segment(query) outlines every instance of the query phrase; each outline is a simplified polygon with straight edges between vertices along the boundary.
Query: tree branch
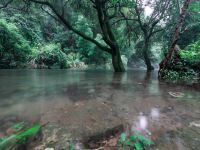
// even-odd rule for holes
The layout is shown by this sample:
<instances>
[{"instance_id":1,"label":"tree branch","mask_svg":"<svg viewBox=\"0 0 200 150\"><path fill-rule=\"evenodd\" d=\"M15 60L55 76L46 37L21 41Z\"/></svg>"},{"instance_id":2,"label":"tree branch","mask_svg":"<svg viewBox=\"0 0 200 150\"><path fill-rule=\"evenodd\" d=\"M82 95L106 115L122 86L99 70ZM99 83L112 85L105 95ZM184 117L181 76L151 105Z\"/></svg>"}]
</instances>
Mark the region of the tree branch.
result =
<instances>
[{"instance_id":1,"label":"tree branch","mask_svg":"<svg viewBox=\"0 0 200 150\"><path fill-rule=\"evenodd\" d=\"M49 7L54 13L58 18L68 29L72 31L86 40L91 42L97 46L104 51L109 52L107 53L111 53L111 49L106 46L103 45L94 39L80 31L75 28L70 24L68 20L66 20L63 16L58 13L58 12L54 7L54 6L47 1L31 0L29 0L29 1L43 5L45 5Z\"/></svg>"}]
</instances>

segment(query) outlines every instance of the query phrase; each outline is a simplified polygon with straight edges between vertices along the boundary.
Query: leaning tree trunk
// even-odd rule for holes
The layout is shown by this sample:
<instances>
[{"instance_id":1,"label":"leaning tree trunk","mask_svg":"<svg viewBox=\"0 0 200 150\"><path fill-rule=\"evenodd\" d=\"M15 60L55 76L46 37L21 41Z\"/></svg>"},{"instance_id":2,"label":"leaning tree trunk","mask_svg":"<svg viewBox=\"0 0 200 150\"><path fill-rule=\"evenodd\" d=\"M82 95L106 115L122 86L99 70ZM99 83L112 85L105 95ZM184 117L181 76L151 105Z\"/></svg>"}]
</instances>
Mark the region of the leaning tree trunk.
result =
<instances>
[{"instance_id":1,"label":"leaning tree trunk","mask_svg":"<svg viewBox=\"0 0 200 150\"><path fill-rule=\"evenodd\" d=\"M167 66L170 61L172 56L175 49L175 47L179 38L181 29L184 22L186 13L189 6L191 0L185 0L183 5L181 11L178 22L177 23L174 34L173 39L171 45L168 50L168 52L166 56L162 61L160 64L159 75L160 78L163 70L164 71L167 67Z\"/></svg>"},{"instance_id":2,"label":"leaning tree trunk","mask_svg":"<svg viewBox=\"0 0 200 150\"><path fill-rule=\"evenodd\" d=\"M143 53L144 60L147 67L148 72L149 71L154 70L154 67L151 65L151 61L149 57L149 39L145 38L144 42Z\"/></svg>"}]
</instances>

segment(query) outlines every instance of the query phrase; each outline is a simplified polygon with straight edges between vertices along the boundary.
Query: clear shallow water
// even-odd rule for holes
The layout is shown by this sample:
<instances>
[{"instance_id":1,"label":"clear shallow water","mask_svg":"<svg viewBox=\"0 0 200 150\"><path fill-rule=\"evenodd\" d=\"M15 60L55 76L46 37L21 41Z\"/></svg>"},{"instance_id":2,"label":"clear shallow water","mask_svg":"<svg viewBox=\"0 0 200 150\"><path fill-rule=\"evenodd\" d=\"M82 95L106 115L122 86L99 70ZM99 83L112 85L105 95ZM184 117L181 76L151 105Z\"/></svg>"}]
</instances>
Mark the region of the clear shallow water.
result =
<instances>
[{"instance_id":1,"label":"clear shallow water","mask_svg":"<svg viewBox=\"0 0 200 150\"><path fill-rule=\"evenodd\" d=\"M65 128L66 131L75 136L82 136L95 134L98 131L102 131L106 128L113 127L118 125L128 123L131 127L131 131L136 130L145 134L151 133L158 142L158 148L171 150L170 149L195 149L196 143L200 142L198 135L200 132L199 124L200 126L200 94L199 89L195 89L177 85L171 85L164 83L160 83L157 79L157 72L148 73L140 70L132 70L122 74L114 74L114 72L93 70L86 71L60 70L0 70L0 120L2 124L8 121L4 118L16 117L20 120L25 120L46 122L57 127ZM179 97L173 97L170 92L174 93L179 92L184 94Z\"/></svg>"}]
</instances>

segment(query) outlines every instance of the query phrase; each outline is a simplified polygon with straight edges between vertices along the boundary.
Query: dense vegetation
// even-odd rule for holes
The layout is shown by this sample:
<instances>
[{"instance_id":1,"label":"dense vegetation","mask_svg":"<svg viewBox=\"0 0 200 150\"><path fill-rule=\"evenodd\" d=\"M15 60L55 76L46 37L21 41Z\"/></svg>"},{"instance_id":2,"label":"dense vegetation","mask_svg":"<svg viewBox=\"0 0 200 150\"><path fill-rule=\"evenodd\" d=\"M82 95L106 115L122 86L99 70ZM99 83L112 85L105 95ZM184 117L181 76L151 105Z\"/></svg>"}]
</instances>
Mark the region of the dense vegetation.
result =
<instances>
[{"instance_id":1,"label":"dense vegetation","mask_svg":"<svg viewBox=\"0 0 200 150\"><path fill-rule=\"evenodd\" d=\"M112 68L117 72L123 72L127 66L132 67L142 67L146 66L147 70L153 70L165 57L165 62L159 67L163 68L164 75L160 76L164 78L180 78L177 76L190 75L196 75L199 73L200 53L200 2L197 0L192 1L188 0L180 0L176 1L168 0L141 1L135 0L83 0L85 1L61 0L57 1L51 0L46 1L40 0L27 0L23 1L7 0L0 0L1 16L0 23L0 68L59 68L63 69L72 68L103 67Z\"/></svg>"}]
</instances>

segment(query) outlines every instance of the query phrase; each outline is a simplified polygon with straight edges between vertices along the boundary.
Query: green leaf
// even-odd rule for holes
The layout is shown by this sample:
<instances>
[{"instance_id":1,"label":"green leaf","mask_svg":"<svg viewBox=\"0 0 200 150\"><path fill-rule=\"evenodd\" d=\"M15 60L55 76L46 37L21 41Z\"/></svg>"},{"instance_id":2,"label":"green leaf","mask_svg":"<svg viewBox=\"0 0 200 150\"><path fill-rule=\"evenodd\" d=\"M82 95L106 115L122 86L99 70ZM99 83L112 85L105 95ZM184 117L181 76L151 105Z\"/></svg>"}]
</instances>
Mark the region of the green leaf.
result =
<instances>
[{"instance_id":1,"label":"green leaf","mask_svg":"<svg viewBox=\"0 0 200 150\"><path fill-rule=\"evenodd\" d=\"M126 140L124 144L131 147L134 147L134 143L128 140Z\"/></svg>"},{"instance_id":2,"label":"green leaf","mask_svg":"<svg viewBox=\"0 0 200 150\"><path fill-rule=\"evenodd\" d=\"M135 150L143 150L142 145L138 142L137 142L133 145L135 146Z\"/></svg>"},{"instance_id":3,"label":"green leaf","mask_svg":"<svg viewBox=\"0 0 200 150\"><path fill-rule=\"evenodd\" d=\"M150 145L154 144L152 140L151 142L151 140L147 138L142 135L138 134L135 135L137 139L145 145Z\"/></svg>"},{"instance_id":4,"label":"green leaf","mask_svg":"<svg viewBox=\"0 0 200 150\"><path fill-rule=\"evenodd\" d=\"M130 135L129 139L132 141L136 140L136 136L134 135Z\"/></svg>"},{"instance_id":5,"label":"green leaf","mask_svg":"<svg viewBox=\"0 0 200 150\"><path fill-rule=\"evenodd\" d=\"M41 125L39 124L35 124L34 126L17 135L17 138L20 139L27 138L29 136L33 136L38 133L41 128Z\"/></svg>"},{"instance_id":6,"label":"green leaf","mask_svg":"<svg viewBox=\"0 0 200 150\"><path fill-rule=\"evenodd\" d=\"M71 142L69 145L69 150L74 150L73 145Z\"/></svg>"},{"instance_id":7,"label":"green leaf","mask_svg":"<svg viewBox=\"0 0 200 150\"><path fill-rule=\"evenodd\" d=\"M12 147L14 145L23 143L29 136L33 136L38 133L41 127L41 125L40 124L36 124L30 128L27 129L23 131L20 131L17 133L5 138L2 138L0 141L0 150L6 150L10 148L8 148L9 146ZM15 127L21 127L22 124L19 124Z\"/></svg>"}]
</instances>

